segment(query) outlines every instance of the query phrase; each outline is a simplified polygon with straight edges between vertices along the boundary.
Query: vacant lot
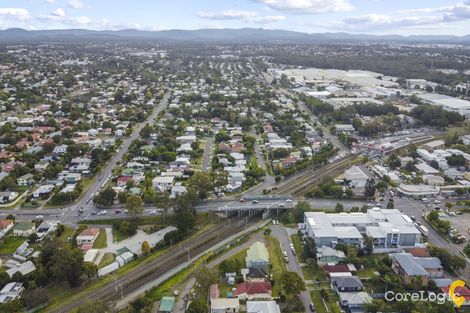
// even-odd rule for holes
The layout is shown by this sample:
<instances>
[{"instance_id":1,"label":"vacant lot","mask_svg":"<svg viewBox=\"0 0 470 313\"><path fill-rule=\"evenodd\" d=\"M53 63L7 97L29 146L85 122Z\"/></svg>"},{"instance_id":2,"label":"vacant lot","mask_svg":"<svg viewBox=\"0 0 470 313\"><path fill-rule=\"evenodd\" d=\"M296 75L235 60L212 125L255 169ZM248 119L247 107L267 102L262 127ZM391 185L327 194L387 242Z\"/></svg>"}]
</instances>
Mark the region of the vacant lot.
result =
<instances>
[{"instance_id":1,"label":"vacant lot","mask_svg":"<svg viewBox=\"0 0 470 313\"><path fill-rule=\"evenodd\" d=\"M4 237L1 244L0 245L0 254L13 254L16 250L26 239L22 237L12 236L7 236L9 237Z\"/></svg>"}]
</instances>

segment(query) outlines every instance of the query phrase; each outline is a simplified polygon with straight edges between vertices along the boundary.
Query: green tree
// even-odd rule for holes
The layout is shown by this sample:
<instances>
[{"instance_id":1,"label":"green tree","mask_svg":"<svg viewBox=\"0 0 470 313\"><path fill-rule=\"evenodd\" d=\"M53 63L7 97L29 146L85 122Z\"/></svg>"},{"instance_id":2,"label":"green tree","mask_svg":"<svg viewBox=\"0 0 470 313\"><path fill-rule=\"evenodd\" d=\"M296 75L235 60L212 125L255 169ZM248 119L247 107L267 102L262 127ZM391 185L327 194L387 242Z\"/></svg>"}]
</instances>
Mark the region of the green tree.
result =
<instances>
[{"instance_id":1,"label":"green tree","mask_svg":"<svg viewBox=\"0 0 470 313\"><path fill-rule=\"evenodd\" d=\"M299 201L293 209L295 223L302 223L304 220L304 216L305 212L307 212L311 210L311 207L309 203L305 201Z\"/></svg>"},{"instance_id":2,"label":"green tree","mask_svg":"<svg viewBox=\"0 0 470 313\"><path fill-rule=\"evenodd\" d=\"M344 205L342 203L338 202L335 207L335 211L336 213L340 213L344 211Z\"/></svg>"},{"instance_id":3,"label":"green tree","mask_svg":"<svg viewBox=\"0 0 470 313\"><path fill-rule=\"evenodd\" d=\"M367 179L364 191L365 196L368 198L374 197L376 191L376 187L375 180L373 179Z\"/></svg>"},{"instance_id":4,"label":"green tree","mask_svg":"<svg viewBox=\"0 0 470 313\"><path fill-rule=\"evenodd\" d=\"M128 211L130 215L135 216L143 215L142 214L144 210L143 202L140 196L135 194L133 194L128 197L126 201L125 206Z\"/></svg>"},{"instance_id":5,"label":"green tree","mask_svg":"<svg viewBox=\"0 0 470 313\"><path fill-rule=\"evenodd\" d=\"M286 271L281 274L280 281L282 289L289 295L296 295L300 293L301 291L305 290L305 284L301 277L295 272L287 271Z\"/></svg>"},{"instance_id":6,"label":"green tree","mask_svg":"<svg viewBox=\"0 0 470 313\"><path fill-rule=\"evenodd\" d=\"M98 268L96 264L87 262L83 264L83 271L85 275L89 278L92 278L96 276L98 271Z\"/></svg>"},{"instance_id":7,"label":"green tree","mask_svg":"<svg viewBox=\"0 0 470 313\"><path fill-rule=\"evenodd\" d=\"M145 255L149 253L150 253L150 246L148 242L149 241L143 241L141 247L142 253Z\"/></svg>"},{"instance_id":8,"label":"green tree","mask_svg":"<svg viewBox=\"0 0 470 313\"><path fill-rule=\"evenodd\" d=\"M185 312L188 313L205 313L209 311L209 309L206 303L200 299L194 299L196 300L192 301L188 307Z\"/></svg>"},{"instance_id":9,"label":"green tree","mask_svg":"<svg viewBox=\"0 0 470 313\"><path fill-rule=\"evenodd\" d=\"M395 208L394 199L392 198L390 198L387 204L386 208L389 209L393 209Z\"/></svg>"},{"instance_id":10,"label":"green tree","mask_svg":"<svg viewBox=\"0 0 470 313\"><path fill-rule=\"evenodd\" d=\"M36 243L38 239L38 235L35 233L33 233L29 235L28 240L30 244L32 244Z\"/></svg>"},{"instance_id":11,"label":"green tree","mask_svg":"<svg viewBox=\"0 0 470 313\"><path fill-rule=\"evenodd\" d=\"M45 266L50 278L55 281L61 281L66 280L72 288L76 286L80 283L80 278L83 272L83 253L77 248L66 244L55 238L53 240L47 241L41 250L40 259L40 263Z\"/></svg>"},{"instance_id":12,"label":"green tree","mask_svg":"<svg viewBox=\"0 0 470 313\"><path fill-rule=\"evenodd\" d=\"M213 178L211 174L207 172L197 172L190 177L187 182L189 187L192 188L198 192L199 198L200 200L206 199L213 188Z\"/></svg>"},{"instance_id":13,"label":"green tree","mask_svg":"<svg viewBox=\"0 0 470 313\"><path fill-rule=\"evenodd\" d=\"M94 197L93 202L101 206L109 206L113 205L114 201L116 197L116 192L110 187L108 187L96 196Z\"/></svg>"}]
</instances>

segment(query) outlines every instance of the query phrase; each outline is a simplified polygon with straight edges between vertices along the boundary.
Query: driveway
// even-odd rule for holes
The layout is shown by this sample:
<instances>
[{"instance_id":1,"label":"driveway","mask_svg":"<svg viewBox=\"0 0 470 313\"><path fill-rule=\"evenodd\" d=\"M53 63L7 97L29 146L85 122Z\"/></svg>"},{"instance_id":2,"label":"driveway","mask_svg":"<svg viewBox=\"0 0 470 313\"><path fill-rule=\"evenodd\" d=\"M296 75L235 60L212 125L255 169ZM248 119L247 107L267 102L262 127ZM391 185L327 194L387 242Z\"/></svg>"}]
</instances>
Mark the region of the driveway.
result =
<instances>
[{"instance_id":1,"label":"driveway","mask_svg":"<svg viewBox=\"0 0 470 313\"><path fill-rule=\"evenodd\" d=\"M214 138L212 137L205 139L204 156L203 154L202 168L201 166L202 171L207 171L209 167L211 160L212 145L214 142Z\"/></svg>"},{"instance_id":2,"label":"driveway","mask_svg":"<svg viewBox=\"0 0 470 313\"><path fill-rule=\"evenodd\" d=\"M99 250L99 254L94 264L99 264L104 254L109 253L117 253L115 251L125 247L134 253L139 254L141 249L142 242L147 241L151 247L155 246L159 241L163 240L165 234L176 229L175 227L170 226L151 234L148 234L142 230L138 229L135 235L129 238L123 240L119 242L115 242L113 239L112 228L106 228L107 242L107 247Z\"/></svg>"},{"instance_id":3,"label":"driveway","mask_svg":"<svg viewBox=\"0 0 470 313\"><path fill-rule=\"evenodd\" d=\"M287 263L287 267L288 271L296 272L305 282L305 279L301 267L301 266L296 256L293 255L290 246L290 235L297 233L292 229L286 228L280 225L272 225L271 228L272 231L271 236L279 240L280 243L283 250L287 252L289 263ZM300 298L305 308L307 313L310 303L312 303L309 287L307 287L305 291L301 291Z\"/></svg>"}]
</instances>

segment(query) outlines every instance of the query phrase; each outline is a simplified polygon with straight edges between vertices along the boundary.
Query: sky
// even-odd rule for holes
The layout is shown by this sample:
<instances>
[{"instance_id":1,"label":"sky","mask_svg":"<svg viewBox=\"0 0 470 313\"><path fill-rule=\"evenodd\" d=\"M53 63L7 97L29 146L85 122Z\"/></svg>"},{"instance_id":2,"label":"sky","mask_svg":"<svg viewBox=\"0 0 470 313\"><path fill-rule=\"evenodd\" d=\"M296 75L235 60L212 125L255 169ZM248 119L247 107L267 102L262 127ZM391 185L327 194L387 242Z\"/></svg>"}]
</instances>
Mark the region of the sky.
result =
<instances>
[{"instance_id":1,"label":"sky","mask_svg":"<svg viewBox=\"0 0 470 313\"><path fill-rule=\"evenodd\" d=\"M329 32L340 32L374 34L429 35L463 35L470 34L470 0L453 1L449 0L171 0L24 0L0 0L0 30L15 27L31 30L44 29L57 29L78 28L100 30L136 29L143 30L190 29L211 28L242 28L246 27L290 30L310 33Z\"/></svg>"}]
</instances>

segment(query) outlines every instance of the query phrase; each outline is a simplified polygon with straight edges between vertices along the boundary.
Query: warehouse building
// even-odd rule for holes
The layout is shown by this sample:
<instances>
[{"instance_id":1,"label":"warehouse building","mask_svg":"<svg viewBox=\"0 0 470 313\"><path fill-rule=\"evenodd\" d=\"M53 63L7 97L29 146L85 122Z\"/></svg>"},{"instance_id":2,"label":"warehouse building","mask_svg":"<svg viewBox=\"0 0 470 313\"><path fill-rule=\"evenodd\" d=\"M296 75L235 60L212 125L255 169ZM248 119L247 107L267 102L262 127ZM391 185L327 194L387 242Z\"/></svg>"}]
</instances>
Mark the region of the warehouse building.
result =
<instances>
[{"instance_id":1,"label":"warehouse building","mask_svg":"<svg viewBox=\"0 0 470 313\"><path fill-rule=\"evenodd\" d=\"M470 118L470 101L460 99L444 95L428 93L418 95L418 98L424 103L441 106L445 110L458 113L466 117L466 118Z\"/></svg>"}]
</instances>

